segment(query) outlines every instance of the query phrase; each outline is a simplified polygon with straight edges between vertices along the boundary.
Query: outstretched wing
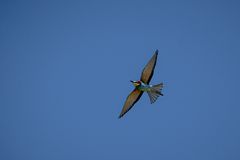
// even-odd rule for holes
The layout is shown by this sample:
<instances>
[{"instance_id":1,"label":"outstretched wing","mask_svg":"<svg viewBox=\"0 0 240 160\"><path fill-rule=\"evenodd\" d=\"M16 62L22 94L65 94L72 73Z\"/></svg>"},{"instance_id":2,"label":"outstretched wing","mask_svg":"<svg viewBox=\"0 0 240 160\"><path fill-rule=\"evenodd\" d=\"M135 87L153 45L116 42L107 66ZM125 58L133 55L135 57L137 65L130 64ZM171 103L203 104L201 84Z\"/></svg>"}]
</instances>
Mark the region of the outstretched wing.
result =
<instances>
[{"instance_id":1,"label":"outstretched wing","mask_svg":"<svg viewBox=\"0 0 240 160\"><path fill-rule=\"evenodd\" d=\"M158 54L158 50L156 50L153 56L150 60L145 67L142 72L141 79L141 81L147 84L149 84L150 81L153 75L155 66L156 64Z\"/></svg>"},{"instance_id":2,"label":"outstretched wing","mask_svg":"<svg viewBox=\"0 0 240 160\"><path fill-rule=\"evenodd\" d=\"M143 92L137 89L134 89L128 96L123 107L121 112L119 116L119 118L123 117L123 115L127 113L134 105L140 98L142 96Z\"/></svg>"}]
</instances>

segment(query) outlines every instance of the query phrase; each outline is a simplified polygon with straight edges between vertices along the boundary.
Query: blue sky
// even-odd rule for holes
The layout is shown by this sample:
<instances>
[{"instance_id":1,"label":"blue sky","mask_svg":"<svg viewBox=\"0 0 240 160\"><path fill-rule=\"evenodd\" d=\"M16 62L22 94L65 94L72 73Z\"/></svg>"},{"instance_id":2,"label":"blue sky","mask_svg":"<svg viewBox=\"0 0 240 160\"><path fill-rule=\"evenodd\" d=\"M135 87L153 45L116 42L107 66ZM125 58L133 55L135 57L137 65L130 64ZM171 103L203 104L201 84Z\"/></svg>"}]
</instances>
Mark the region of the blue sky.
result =
<instances>
[{"instance_id":1,"label":"blue sky","mask_svg":"<svg viewBox=\"0 0 240 160\"><path fill-rule=\"evenodd\" d=\"M89 160L98 159L111 160L134 159L143 160L147 159L182 160L211 160L240 159L240 115L240 102L239 98L240 82L239 68L240 54L240 3L236 1L84 1L0 1L0 160L67 160L84 159ZM165 82L164 96L159 98L152 106L146 94L139 101L122 119L117 119L126 97L134 87L129 81L139 79L141 71L156 49L160 49L154 77L150 83L156 84L160 82Z\"/></svg>"}]
</instances>

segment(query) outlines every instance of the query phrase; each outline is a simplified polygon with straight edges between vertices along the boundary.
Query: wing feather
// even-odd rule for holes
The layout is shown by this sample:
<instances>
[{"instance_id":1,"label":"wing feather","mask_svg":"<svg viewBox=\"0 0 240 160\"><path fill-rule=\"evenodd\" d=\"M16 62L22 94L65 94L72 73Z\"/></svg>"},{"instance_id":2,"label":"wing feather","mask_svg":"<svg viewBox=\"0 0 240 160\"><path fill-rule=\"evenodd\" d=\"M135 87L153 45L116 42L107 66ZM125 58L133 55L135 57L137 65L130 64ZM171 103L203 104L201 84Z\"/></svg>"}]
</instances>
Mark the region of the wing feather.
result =
<instances>
[{"instance_id":1,"label":"wing feather","mask_svg":"<svg viewBox=\"0 0 240 160\"><path fill-rule=\"evenodd\" d=\"M145 67L142 72L141 79L141 81L147 84L149 84L150 81L153 75L155 66L156 64L158 54L158 50L156 50L154 54Z\"/></svg>"},{"instance_id":2,"label":"wing feather","mask_svg":"<svg viewBox=\"0 0 240 160\"><path fill-rule=\"evenodd\" d=\"M126 99L125 103L119 116L119 118L123 117L123 115L127 113L134 105L140 98L142 96L143 92L135 88L128 96Z\"/></svg>"}]
</instances>

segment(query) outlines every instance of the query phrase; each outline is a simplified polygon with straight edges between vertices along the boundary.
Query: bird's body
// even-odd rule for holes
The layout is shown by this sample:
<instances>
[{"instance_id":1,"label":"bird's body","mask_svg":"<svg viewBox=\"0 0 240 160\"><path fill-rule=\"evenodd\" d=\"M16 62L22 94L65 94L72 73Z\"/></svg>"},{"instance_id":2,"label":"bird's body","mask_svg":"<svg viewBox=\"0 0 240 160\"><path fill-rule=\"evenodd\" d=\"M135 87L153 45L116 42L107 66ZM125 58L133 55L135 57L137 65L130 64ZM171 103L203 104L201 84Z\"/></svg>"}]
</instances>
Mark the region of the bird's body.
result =
<instances>
[{"instance_id":1,"label":"bird's body","mask_svg":"<svg viewBox=\"0 0 240 160\"><path fill-rule=\"evenodd\" d=\"M141 91L142 92L147 92L149 96L151 103L154 103L159 96L159 95L163 96L163 93L162 95L161 91L163 87L163 83L157 84L159 85L152 85L143 83L145 82L139 81L131 81L137 90Z\"/></svg>"},{"instance_id":2,"label":"bird's body","mask_svg":"<svg viewBox=\"0 0 240 160\"><path fill-rule=\"evenodd\" d=\"M150 90L152 86L152 85L145 84L144 82L140 81L131 81L136 88L137 89L144 92L150 91Z\"/></svg>"},{"instance_id":3,"label":"bird's body","mask_svg":"<svg viewBox=\"0 0 240 160\"><path fill-rule=\"evenodd\" d=\"M163 83L162 83L155 85L150 85L149 83L153 75L155 66L156 64L158 52L158 50L156 50L155 53L143 70L142 72L141 79L137 81L131 81L135 87L135 88L129 95L126 100L122 110L119 117L120 118L130 110L133 106L140 98L142 96L143 92L147 92L149 96L151 104L152 103L154 103L160 95L163 96L163 95L161 92L161 91L163 87Z\"/></svg>"}]
</instances>

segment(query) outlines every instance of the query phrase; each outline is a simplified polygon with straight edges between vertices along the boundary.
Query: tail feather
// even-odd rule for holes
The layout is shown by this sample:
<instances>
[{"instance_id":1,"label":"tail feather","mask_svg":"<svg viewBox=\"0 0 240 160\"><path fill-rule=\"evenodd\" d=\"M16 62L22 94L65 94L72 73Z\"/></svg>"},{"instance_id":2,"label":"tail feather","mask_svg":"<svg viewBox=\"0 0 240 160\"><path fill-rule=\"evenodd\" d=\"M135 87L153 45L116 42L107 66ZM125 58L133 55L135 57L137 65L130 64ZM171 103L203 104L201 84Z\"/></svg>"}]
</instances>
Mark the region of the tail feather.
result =
<instances>
[{"instance_id":1,"label":"tail feather","mask_svg":"<svg viewBox=\"0 0 240 160\"><path fill-rule=\"evenodd\" d=\"M162 95L161 91L163 87L163 83L159 83L161 84L153 85L150 90L150 91L147 92L149 96L151 104L155 102L159 96L163 96L163 93Z\"/></svg>"}]
</instances>

